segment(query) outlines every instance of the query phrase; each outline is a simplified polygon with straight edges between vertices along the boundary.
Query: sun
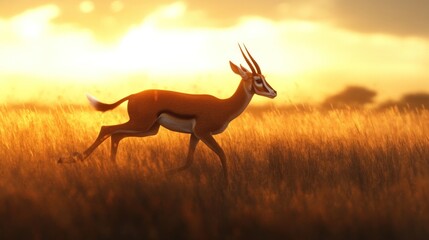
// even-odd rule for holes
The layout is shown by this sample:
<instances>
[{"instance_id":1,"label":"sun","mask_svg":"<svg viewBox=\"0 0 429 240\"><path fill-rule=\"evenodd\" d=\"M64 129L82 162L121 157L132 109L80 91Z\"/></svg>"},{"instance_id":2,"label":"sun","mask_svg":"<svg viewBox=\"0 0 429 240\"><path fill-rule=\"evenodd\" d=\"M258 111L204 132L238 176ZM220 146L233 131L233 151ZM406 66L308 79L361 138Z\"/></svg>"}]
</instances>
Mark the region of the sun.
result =
<instances>
[{"instance_id":1,"label":"sun","mask_svg":"<svg viewBox=\"0 0 429 240\"><path fill-rule=\"evenodd\" d=\"M92 13L90 12L94 11L95 7L94 3L91 1L82 1L81 3L80 1L79 8L82 13Z\"/></svg>"}]
</instances>

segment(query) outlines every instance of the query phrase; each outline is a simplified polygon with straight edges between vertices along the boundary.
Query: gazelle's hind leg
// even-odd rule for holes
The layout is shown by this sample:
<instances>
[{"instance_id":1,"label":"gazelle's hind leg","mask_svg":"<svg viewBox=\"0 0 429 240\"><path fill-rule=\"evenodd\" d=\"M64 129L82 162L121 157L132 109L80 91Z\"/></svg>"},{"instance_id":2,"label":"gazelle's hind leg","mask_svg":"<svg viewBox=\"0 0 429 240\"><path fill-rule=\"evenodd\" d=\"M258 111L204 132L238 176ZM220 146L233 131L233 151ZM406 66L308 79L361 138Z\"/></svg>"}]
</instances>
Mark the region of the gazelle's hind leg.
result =
<instances>
[{"instance_id":1,"label":"gazelle's hind leg","mask_svg":"<svg viewBox=\"0 0 429 240\"><path fill-rule=\"evenodd\" d=\"M122 124L109 126L102 126L98 136L91 146L86 149L79 157L79 160L83 160L87 158L102 142L111 136L115 134L120 134L124 133L133 134L140 134L148 131L154 125L155 119L152 122L146 121L147 122L130 121Z\"/></svg>"},{"instance_id":2,"label":"gazelle's hind leg","mask_svg":"<svg viewBox=\"0 0 429 240\"><path fill-rule=\"evenodd\" d=\"M199 140L194 134L191 134L190 140L189 143L189 147L186 162L183 166L169 170L166 172L169 174L177 173L178 172L186 169L190 167L192 164L194 157L194 153Z\"/></svg>"},{"instance_id":3,"label":"gazelle's hind leg","mask_svg":"<svg viewBox=\"0 0 429 240\"><path fill-rule=\"evenodd\" d=\"M107 126L102 126L101 128L98 136L91 146L89 147L83 152L81 161L82 160L83 160L89 156L97 147L109 137L116 132L120 132L124 131L128 129L133 129L134 125L132 123L128 122L126 123L117 125Z\"/></svg>"},{"instance_id":4,"label":"gazelle's hind leg","mask_svg":"<svg viewBox=\"0 0 429 240\"><path fill-rule=\"evenodd\" d=\"M157 123L155 123L149 130L145 132L135 133L115 133L111 135L111 156L110 156L112 161L116 161L116 156L118 147L121 140L127 137L144 137L148 136L155 135L158 133L160 125Z\"/></svg>"},{"instance_id":5,"label":"gazelle's hind leg","mask_svg":"<svg viewBox=\"0 0 429 240\"><path fill-rule=\"evenodd\" d=\"M114 133L122 130L129 129L133 129L133 124L129 122L126 123L117 125L107 126L102 126L99 132L98 136L91 146L86 149L82 154L78 152L76 152L72 153L70 157L66 158L60 158L57 163L72 163L80 160L81 161L87 158L100 144Z\"/></svg>"}]
</instances>

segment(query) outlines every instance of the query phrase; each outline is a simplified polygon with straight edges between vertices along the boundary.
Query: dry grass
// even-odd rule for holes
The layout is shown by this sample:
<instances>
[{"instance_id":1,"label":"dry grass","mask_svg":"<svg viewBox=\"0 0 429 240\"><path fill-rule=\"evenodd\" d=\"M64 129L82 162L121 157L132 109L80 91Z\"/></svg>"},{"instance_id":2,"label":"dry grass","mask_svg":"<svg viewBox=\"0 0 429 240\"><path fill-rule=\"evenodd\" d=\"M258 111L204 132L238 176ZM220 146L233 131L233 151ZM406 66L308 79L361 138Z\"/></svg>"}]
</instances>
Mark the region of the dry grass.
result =
<instances>
[{"instance_id":1,"label":"dry grass","mask_svg":"<svg viewBox=\"0 0 429 240\"><path fill-rule=\"evenodd\" d=\"M261 239L288 238L298 239L313 238L348 239L428 239L429 233L429 112L399 114L394 110L380 114L365 112L340 111L328 113L308 112L289 114L279 111L265 112L263 118L245 114L232 122L226 132L216 137L227 153L231 180L229 188L224 189L220 163L216 156L200 143L197 148L194 165L188 170L173 176L164 176L164 170L183 164L187 149L188 135L162 131L155 137L126 139L120 145L117 165L109 162L109 145L107 140L85 163L57 165L56 160L70 152L84 150L95 138L101 124L115 124L126 120L126 113L122 109L103 114L81 108L36 109L1 107L0 115L0 239L16 238L25 239Z\"/></svg>"}]
</instances>

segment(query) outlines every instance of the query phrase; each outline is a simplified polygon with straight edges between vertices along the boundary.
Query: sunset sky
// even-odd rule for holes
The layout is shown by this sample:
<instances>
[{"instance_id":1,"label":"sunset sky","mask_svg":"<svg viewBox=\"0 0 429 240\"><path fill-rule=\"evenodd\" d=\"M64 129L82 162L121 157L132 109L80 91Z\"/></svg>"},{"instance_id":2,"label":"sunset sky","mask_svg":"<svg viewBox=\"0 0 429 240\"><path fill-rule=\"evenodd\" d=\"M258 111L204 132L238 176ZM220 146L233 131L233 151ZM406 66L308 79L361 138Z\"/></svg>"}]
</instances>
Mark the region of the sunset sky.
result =
<instances>
[{"instance_id":1,"label":"sunset sky","mask_svg":"<svg viewBox=\"0 0 429 240\"><path fill-rule=\"evenodd\" d=\"M113 101L127 94L150 88L158 88L195 93L209 93L223 98L231 95L238 84L239 78L231 72L228 61L245 64L236 43L245 43L261 67L269 82L278 92L276 103L316 102L351 85L365 86L378 92L377 100L398 99L403 93L429 92L429 0L367 0L355 1L327 0L203 1L199 0L177 1L100 0L88 1L54 0L0 1L0 103L62 100L66 102L85 103L85 93L90 92L105 101ZM273 101L255 97L256 102Z\"/></svg>"}]
</instances>

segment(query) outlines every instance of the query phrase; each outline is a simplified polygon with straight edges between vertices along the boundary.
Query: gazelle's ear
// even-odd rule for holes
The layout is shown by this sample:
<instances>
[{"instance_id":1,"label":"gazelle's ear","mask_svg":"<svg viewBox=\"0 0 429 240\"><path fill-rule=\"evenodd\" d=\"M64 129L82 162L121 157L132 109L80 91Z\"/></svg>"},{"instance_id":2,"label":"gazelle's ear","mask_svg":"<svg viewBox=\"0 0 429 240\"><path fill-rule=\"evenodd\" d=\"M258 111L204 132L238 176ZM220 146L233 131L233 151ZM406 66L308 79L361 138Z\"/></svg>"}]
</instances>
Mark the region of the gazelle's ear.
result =
<instances>
[{"instance_id":1,"label":"gazelle's ear","mask_svg":"<svg viewBox=\"0 0 429 240\"><path fill-rule=\"evenodd\" d=\"M229 60L230 66L233 72L239 75L243 78L247 77L246 76L245 70L244 72L240 67L239 67L230 61Z\"/></svg>"}]
</instances>

